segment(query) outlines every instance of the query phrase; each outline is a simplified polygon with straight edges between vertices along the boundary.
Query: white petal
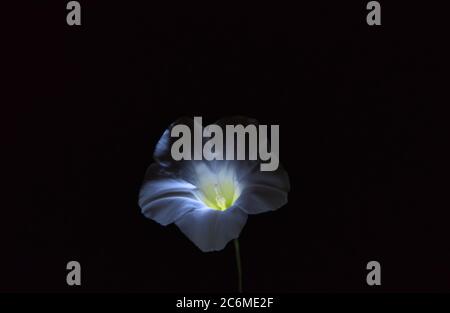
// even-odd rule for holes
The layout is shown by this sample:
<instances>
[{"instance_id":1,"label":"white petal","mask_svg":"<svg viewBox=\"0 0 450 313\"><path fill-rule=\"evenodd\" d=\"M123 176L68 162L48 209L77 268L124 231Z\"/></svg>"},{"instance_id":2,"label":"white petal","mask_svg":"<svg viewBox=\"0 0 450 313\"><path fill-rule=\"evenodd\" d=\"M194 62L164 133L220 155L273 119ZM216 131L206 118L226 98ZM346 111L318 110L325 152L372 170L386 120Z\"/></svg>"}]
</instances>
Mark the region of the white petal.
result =
<instances>
[{"instance_id":1,"label":"white petal","mask_svg":"<svg viewBox=\"0 0 450 313\"><path fill-rule=\"evenodd\" d=\"M170 224L188 212L203 205L201 202L199 202L192 192L196 187L189 183L183 180L165 176L161 174L155 163L148 168L146 180L141 188L139 198L139 205L143 214L148 218L152 219L163 225Z\"/></svg>"},{"instance_id":2,"label":"white petal","mask_svg":"<svg viewBox=\"0 0 450 313\"><path fill-rule=\"evenodd\" d=\"M221 211L210 209L206 207L188 212L175 222L182 232L199 248L204 252L215 251L222 250L228 242L239 237L239 235L247 220L247 215L237 207L233 206L225 211Z\"/></svg>"},{"instance_id":3,"label":"white petal","mask_svg":"<svg viewBox=\"0 0 450 313\"><path fill-rule=\"evenodd\" d=\"M290 187L288 174L280 166L276 171L270 172L263 172L256 168L239 182L242 187L241 196L236 200L235 204L239 206L248 214L258 214L264 212L278 209L287 203L288 199L288 194Z\"/></svg>"}]
</instances>

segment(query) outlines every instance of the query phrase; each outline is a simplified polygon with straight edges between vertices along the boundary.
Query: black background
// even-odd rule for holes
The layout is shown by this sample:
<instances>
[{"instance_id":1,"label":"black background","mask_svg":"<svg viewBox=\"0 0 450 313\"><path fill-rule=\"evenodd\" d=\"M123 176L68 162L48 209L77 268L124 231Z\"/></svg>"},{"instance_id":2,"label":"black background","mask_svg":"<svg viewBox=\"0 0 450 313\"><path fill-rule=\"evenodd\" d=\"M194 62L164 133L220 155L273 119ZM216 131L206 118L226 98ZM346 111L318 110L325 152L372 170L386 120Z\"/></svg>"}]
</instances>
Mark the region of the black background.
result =
<instances>
[{"instance_id":1,"label":"black background","mask_svg":"<svg viewBox=\"0 0 450 313\"><path fill-rule=\"evenodd\" d=\"M6 148L5 178L9 183L6 192L14 197L4 208L0 291L101 292L235 292L238 285L233 246L216 253L202 253L173 225L164 227L142 216L136 200L146 167L152 162L153 147L166 127L181 115L202 116L207 124L224 116L241 115L257 118L263 124L280 124L280 159L289 174L292 187L287 205L277 211L250 217L240 237L245 292L414 291L450 291L450 278L446 206L440 201L446 191L437 178L442 169L435 164L441 158L443 119L431 104L442 102L433 90L445 88L444 81L437 82L441 65L440 42L445 41L436 8L382 2L382 27L366 25L366 3L324 2L287 7L273 4L244 7L213 6L174 3L166 7L155 4L102 1L82 1L82 26L66 26L65 3L40 2L22 7L22 19L31 25L14 28L13 43L18 49L11 56L18 69L11 72L10 81L20 83L13 93ZM77 259L82 265L82 287L66 286L66 262ZM382 287L366 286L366 264L375 259L382 265Z\"/></svg>"}]
</instances>

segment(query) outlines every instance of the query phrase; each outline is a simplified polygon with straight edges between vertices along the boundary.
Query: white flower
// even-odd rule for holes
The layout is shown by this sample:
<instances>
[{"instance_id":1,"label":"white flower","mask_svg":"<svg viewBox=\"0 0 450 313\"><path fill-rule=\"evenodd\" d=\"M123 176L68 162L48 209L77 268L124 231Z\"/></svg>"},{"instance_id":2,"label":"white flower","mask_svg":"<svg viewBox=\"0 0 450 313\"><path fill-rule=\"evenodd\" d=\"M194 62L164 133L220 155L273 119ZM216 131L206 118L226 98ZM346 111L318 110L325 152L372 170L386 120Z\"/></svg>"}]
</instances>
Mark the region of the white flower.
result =
<instances>
[{"instance_id":1,"label":"white flower","mask_svg":"<svg viewBox=\"0 0 450 313\"><path fill-rule=\"evenodd\" d=\"M242 161L238 160L210 161L176 161L171 157L170 148L173 140L170 136L170 129L180 123L193 125L192 119L183 119L174 123L164 133L155 148L154 156L155 162L148 169L140 193L139 202L143 215L163 225L175 223L186 236L204 252L222 250L228 242L238 237L247 220L247 214L257 214L277 209L287 203L287 194L290 188L288 175L281 166L277 170L270 172L260 170L260 161ZM226 120L227 124L258 123L254 120L240 117ZM224 119L218 123L224 123Z\"/></svg>"}]
</instances>

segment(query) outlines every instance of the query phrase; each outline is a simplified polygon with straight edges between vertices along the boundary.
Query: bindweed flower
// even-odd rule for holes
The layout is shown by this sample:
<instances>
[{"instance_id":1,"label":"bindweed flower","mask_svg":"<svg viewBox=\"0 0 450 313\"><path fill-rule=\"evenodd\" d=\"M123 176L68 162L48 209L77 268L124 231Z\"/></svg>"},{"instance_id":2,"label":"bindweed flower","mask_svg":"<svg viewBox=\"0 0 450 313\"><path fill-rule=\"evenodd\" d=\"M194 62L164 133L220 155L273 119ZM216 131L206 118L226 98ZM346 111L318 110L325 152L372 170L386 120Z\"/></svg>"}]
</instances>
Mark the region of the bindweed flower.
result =
<instances>
[{"instance_id":1,"label":"bindweed flower","mask_svg":"<svg viewBox=\"0 0 450 313\"><path fill-rule=\"evenodd\" d=\"M205 252L222 250L229 241L238 238L247 220L248 215L275 210L287 203L287 194L289 190L289 179L287 174L280 165L275 171L260 171L261 160L175 160L172 156L171 150L176 138L171 137L172 129L177 125L186 125L190 128L194 128L194 120L185 118L179 120L170 126L163 134L156 146L154 153L155 163L151 164L146 172L145 179L140 191L139 202L142 212L147 217L165 226L174 222L184 234L200 249ZM255 120L239 117L218 121L216 125L258 125ZM216 147L216 155L223 151ZM203 142L209 138L202 137Z\"/></svg>"}]
</instances>

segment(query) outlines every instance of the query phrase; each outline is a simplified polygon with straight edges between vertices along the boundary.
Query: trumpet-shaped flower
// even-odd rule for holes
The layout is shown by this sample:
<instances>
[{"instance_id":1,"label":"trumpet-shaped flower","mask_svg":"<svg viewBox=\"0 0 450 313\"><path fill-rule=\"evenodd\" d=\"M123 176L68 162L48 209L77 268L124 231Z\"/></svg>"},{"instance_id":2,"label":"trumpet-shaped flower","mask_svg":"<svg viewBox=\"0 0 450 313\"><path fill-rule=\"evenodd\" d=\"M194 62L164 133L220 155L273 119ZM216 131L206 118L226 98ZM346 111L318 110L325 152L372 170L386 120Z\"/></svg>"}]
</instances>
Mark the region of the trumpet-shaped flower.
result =
<instances>
[{"instance_id":1,"label":"trumpet-shaped flower","mask_svg":"<svg viewBox=\"0 0 450 313\"><path fill-rule=\"evenodd\" d=\"M289 190L289 179L287 174L281 166L273 172L260 171L260 160L208 160L174 160L171 155L171 146L174 140L170 135L173 127L179 124L192 125L193 119L180 119L166 130L157 144L154 153L155 162L149 166L139 196L139 204L143 214L147 217L165 226L174 222L184 234L199 248L204 252L222 250L228 242L238 237L247 220L248 214L257 214L278 209L287 203L287 194ZM216 124L224 123L255 124L257 121L241 117L220 121Z\"/></svg>"}]
</instances>

